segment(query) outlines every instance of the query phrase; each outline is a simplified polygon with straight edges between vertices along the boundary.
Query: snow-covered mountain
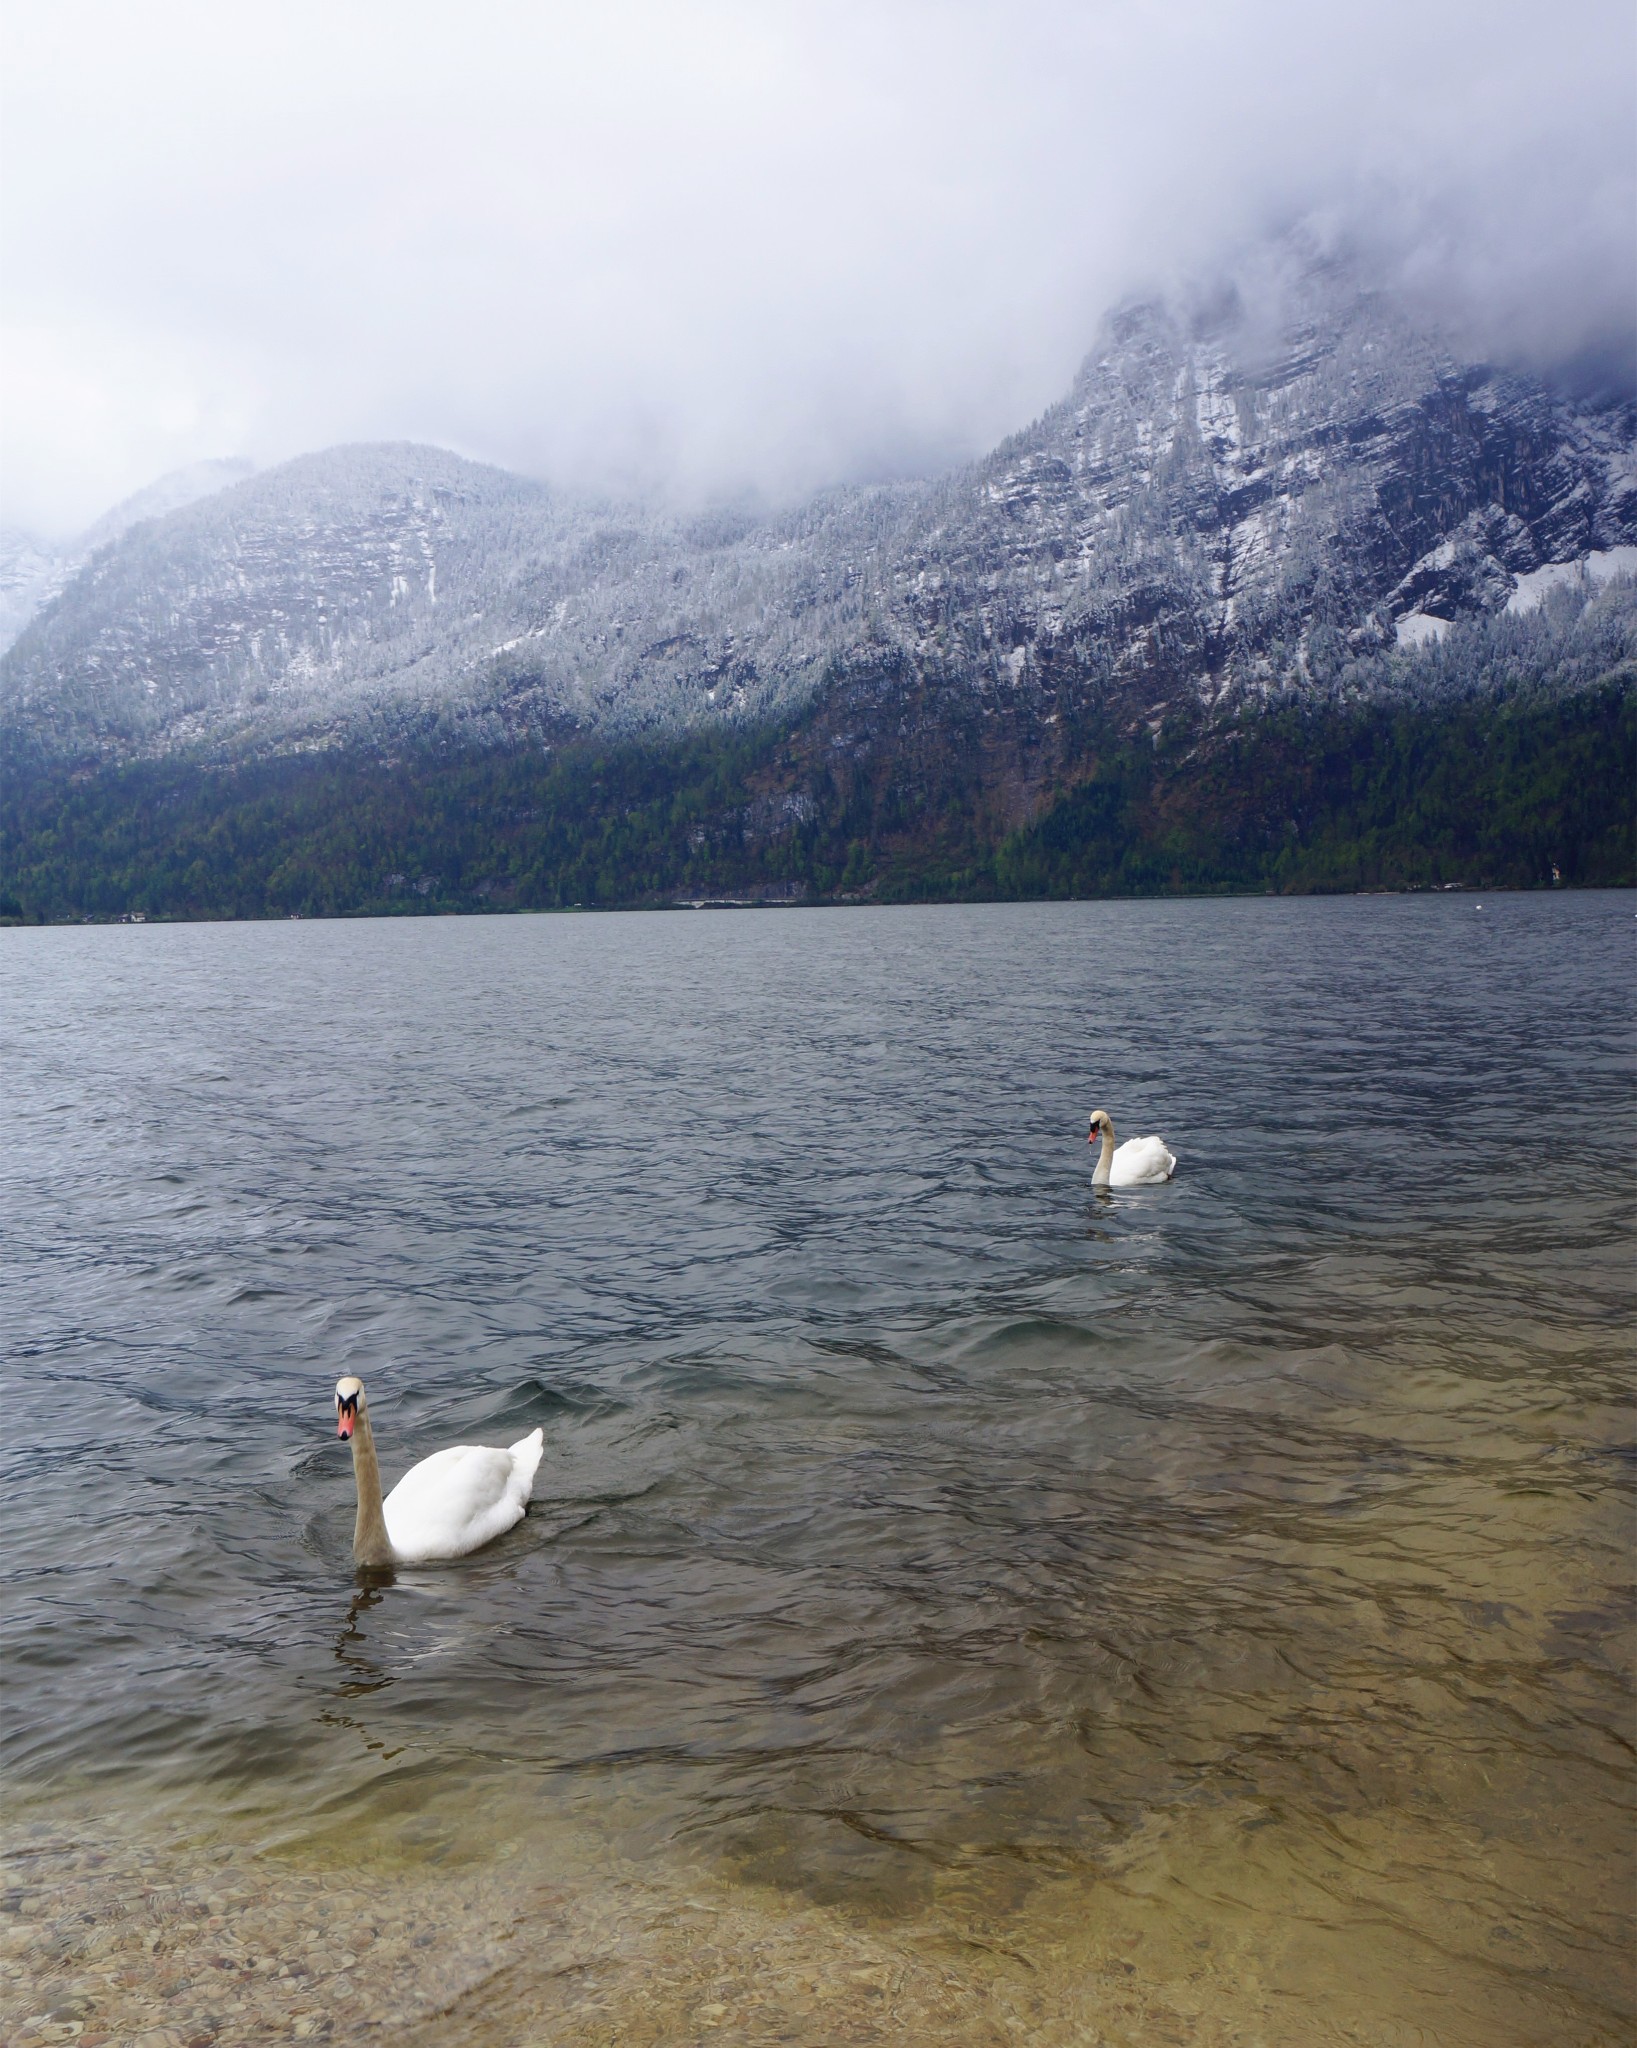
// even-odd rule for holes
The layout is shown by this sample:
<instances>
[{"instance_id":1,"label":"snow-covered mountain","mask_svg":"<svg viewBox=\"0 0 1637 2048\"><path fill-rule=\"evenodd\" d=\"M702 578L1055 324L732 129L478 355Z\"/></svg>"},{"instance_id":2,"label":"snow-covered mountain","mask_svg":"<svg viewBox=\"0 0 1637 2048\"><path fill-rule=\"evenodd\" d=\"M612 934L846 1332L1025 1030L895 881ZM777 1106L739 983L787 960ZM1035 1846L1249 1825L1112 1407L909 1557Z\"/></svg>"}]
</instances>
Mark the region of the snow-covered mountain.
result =
<instances>
[{"instance_id":1,"label":"snow-covered mountain","mask_svg":"<svg viewBox=\"0 0 1637 2048\"><path fill-rule=\"evenodd\" d=\"M685 519L561 497L536 483L438 450L401 444L345 447L298 459L133 532L92 560L24 635L4 663L0 708L14 734L26 731L46 750L155 753L193 744L308 746L458 715L475 734L578 726L626 731L777 710L810 693L824 658L863 632L865 578L914 490L847 491L776 523L727 514Z\"/></svg>"},{"instance_id":2,"label":"snow-covered mountain","mask_svg":"<svg viewBox=\"0 0 1637 2048\"><path fill-rule=\"evenodd\" d=\"M629 734L780 715L839 692L877 724L935 700L1039 734L1090 709L1150 724L1173 708L1345 686L1350 662L1438 638L1453 622L1527 604L1553 583L1584 592L1637 563L1637 402L1587 404L1537 378L1465 360L1435 327L1349 262L1287 243L1258 253L1232 284L1117 311L1064 401L975 466L929 483L837 491L792 514L688 518L571 498L432 448L359 446L302 458L126 530L79 569L20 638L0 669L0 716L11 747L82 758L391 744L433 726L474 743L583 730Z\"/></svg>"},{"instance_id":3,"label":"snow-covered mountain","mask_svg":"<svg viewBox=\"0 0 1637 2048\"><path fill-rule=\"evenodd\" d=\"M1423 623L1496 610L1541 566L1613 557L1637 544L1637 404L1592 408L1555 395L1541 381L1458 360L1440 338L1341 263L1313 263L1271 280L1266 301L1249 307L1233 289L1195 306L1146 302L1116 314L1068 398L967 477L950 480L896 566L895 593L919 659L942 658L953 633L963 665L993 674L1067 673L1210 696L1300 685L1334 673L1347 654L1420 639Z\"/></svg>"},{"instance_id":4,"label":"snow-covered mountain","mask_svg":"<svg viewBox=\"0 0 1637 2048\"><path fill-rule=\"evenodd\" d=\"M200 461L168 473L112 508L83 533L67 541L53 541L17 528L0 527L0 654L13 645L35 615L51 602L96 550L109 544L139 522L160 518L181 507L212 494L252 473L253 465L243 457Z\"/></svg>"},{"instance_id":5,"label":"snow-covered mountain","mask_svg":"<svg viewBox=\"0 0 1637 2048\"><path fill-rule=\"evenodd\" d=\"M36 613L57 595L79 562L58 545L19 528L0 528L0 646L10 647Z\"/></svg>"}]
</instances>

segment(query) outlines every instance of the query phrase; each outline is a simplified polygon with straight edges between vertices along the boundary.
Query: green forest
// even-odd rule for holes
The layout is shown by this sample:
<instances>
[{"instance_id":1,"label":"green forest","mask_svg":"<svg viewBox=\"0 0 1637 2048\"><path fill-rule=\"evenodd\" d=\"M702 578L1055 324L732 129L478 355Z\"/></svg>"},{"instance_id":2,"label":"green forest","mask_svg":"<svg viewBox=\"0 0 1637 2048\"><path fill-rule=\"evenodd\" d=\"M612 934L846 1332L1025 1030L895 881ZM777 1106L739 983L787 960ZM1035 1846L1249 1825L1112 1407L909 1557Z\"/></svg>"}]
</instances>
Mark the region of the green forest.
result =
<instances>
[{"instance_id":1,"label":"green forest","mask_svg":"<svg viewBox=\"0 0 1637 2048\"><path fill-rule=\"evenodd\" d=\"M0 809L0 915L11 921L284 917L621 907L704 900L915 901L1261 891L1300 892L1469 885L1631 884L1636 879L1637 692L1628 672L1570 696L1277 711L1131 737L1088 728L1076 736L1073 770L1049 806L1021 828L985 837L959 774L909 800L890 760L875 776L844 779L803 766L792 727L745 730L644 744L575 742L551 752L420 753L390 763L349 754L309 754L226 767L172 759L76 773L12 770Z\"/></svg>"}]
</instances>

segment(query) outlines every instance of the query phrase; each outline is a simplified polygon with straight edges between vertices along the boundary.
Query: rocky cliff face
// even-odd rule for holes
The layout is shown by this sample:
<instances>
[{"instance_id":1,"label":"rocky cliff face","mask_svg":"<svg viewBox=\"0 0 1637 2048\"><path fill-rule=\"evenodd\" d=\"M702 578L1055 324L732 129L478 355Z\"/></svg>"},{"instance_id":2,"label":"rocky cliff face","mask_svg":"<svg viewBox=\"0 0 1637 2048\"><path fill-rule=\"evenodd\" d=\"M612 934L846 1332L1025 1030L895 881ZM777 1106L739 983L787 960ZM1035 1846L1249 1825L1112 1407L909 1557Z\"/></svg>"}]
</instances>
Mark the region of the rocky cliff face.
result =
<instances>
[{"instance_id":1,"label":"rocky cliff face","mask_svg":"<svg viewBox=\"0 0 1637 2048\"><path fill-rule=\"evenodd\" d=\"M1416 649L1464 618L1493 614L1582 563L1603 574L1637 564L1637 404L1577 404L1534 379L1461 360L1436 332L1350 267L1287 247L1262 256L1256 278L1192 303L1131 305L1113 317L1066 400L972 469L923 485L840 491L792 515L685 519L566 500L539 486L428 448L358 448L307 457L129 531L93 556L26 631L0 669L0 713L9 746L61 759L398 745L434 729L480 744L584 731L631 734L782 715L805 707L826 748L855 756L892 732L922 748L999 746L1026 812L1030 788L1054 775L1060 730L1091 710L1134 731L1188 708L1345 686L1349 665L1382 649Z\"/></svg>"},{"instance_id":2,"label":"rocky cliff face","mask_svg":"<svg viewBox=\"0 0 1637 2048\"><path fill-rule=\"evenodd\" d=\"M916 658L960 668L1000 690L1029 676L1163 706L1177 696L1282 689L1333 677L1349 653L1394 644L1417 619L1452 620L1506 605L1528 572L1637 543L1637 407L1579 407L1532 380L1457 361L1381 293L1367 290L1339 266L1314 266L1297 278L1271 335L1233 298L1195 314L1150 304L1119 314L1067 400L968 477L954 481L895 566L895 607Z\"/></svg>"}]
</instances>

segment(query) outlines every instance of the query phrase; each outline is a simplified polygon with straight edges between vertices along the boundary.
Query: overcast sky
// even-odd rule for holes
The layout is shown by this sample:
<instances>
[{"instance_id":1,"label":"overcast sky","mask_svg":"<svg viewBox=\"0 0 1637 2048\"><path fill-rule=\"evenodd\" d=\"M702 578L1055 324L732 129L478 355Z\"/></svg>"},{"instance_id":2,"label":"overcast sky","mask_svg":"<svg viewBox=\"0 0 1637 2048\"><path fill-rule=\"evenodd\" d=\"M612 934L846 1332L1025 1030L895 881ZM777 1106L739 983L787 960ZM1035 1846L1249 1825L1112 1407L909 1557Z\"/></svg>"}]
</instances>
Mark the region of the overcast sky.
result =
<instances>
[{"instance_id":1,"label":"overcast sky","mask_svg":"<svg viewBox=\"0 0 1637 2048\"><path fill-rule=\"evenodd\" d=\"M422 438L566 483L782 498L836 479L927 470L980 451L1060 395L1112 299L1220 256L1285 215L1311 208L1388 231L1417 274L1449 291L1490 348L1550 353L1613 342L1633 324L1637 14L1629 0L1225 0L744 5L384 0L206 0L8 0L3 58L3 508L6 523L68 532L163 471L204 456L245 453L261 464L342 439Z\"/></svg>"}]
</instances>

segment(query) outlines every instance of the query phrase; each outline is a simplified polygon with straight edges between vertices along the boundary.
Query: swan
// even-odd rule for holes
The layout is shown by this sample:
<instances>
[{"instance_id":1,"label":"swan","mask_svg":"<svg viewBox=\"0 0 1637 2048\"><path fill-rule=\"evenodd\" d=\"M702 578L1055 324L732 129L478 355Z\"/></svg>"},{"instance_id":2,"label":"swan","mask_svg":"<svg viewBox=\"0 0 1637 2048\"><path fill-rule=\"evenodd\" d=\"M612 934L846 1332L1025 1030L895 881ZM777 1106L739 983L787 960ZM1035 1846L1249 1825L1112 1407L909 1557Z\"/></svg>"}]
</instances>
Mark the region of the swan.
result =
<instances>
[{"instance_id":1,"label":"swan","mask_svg":"<svg viewBox=\"0 0 1637 2048\"><path fill-rule=\"evenodd\" d=\"M1104 1110L1093 1110L1089 1120L1088 1143L1102 1142L1093 1178L1095 1186L1129 1186L1162 1183L1171 1179L1176 1167L1176 1159L1161 1138L1152 1135L1128 1140L1116 1150L1113 1122Z\"/></svg>"},{"instance_id":2,"label":"swan","mask_svg":"<svg viewBox=\"0 0 1637 2048\"><path fill-rule=\"evenodd\" d=\"M510 1529L524 1514L544 1445L541 1427L507 1449L465 1445L446 1448L413 1465L384 1500L363 1383L349 1375L336 1382L337 1436L351 1440L357 1503L353 1551L357 1565L378 1566L462 1557Z\"/></svg>"}]
</instances>

